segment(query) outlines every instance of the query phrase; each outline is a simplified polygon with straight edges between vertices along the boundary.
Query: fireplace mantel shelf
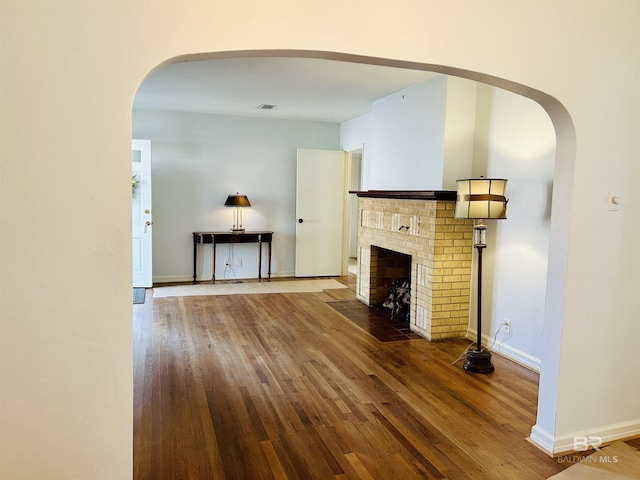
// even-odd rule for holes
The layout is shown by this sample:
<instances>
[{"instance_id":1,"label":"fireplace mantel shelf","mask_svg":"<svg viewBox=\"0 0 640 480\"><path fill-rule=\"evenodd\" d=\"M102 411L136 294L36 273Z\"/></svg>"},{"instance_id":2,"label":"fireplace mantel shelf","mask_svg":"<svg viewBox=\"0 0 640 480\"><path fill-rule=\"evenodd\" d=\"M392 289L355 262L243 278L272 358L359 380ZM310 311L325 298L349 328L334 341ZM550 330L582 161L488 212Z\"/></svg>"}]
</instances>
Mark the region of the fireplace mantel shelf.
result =
<instances>
[{"instance_id":1,"label":"fireplace mantel shelf","mask_svg":"<svg viewBox=\"0 0 640 480\"><path fill-rule=\"evenodd\" d=\"M372 198L403 199L426 200L443 200L454 201L456 200L457 192L448 190L432 190L428 191L416 190L369 190L365 191L349 191L350 194L355 194L359 197Z\"/></svg>"}]
</instances>

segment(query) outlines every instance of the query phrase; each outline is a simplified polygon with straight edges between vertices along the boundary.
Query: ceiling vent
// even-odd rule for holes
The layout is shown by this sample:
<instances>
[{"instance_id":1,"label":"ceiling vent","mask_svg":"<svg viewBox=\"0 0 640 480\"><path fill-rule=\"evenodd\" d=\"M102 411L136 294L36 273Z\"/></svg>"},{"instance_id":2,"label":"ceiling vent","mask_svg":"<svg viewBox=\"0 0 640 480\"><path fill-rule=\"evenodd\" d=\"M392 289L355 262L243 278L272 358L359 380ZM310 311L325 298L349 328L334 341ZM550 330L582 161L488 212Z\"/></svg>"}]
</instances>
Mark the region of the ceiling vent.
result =
<instances>
[{"instance_id":1,"label":"ceiling vent","mask_svg":"<svg viewBox=\"0 0 640 480\"><path fill-rule=\"evenodd\" d=\"M258 107L258 109L265 110L270 110L276 107L276 105L266 104L260 104Z\"/></svg>"}]
</instances>

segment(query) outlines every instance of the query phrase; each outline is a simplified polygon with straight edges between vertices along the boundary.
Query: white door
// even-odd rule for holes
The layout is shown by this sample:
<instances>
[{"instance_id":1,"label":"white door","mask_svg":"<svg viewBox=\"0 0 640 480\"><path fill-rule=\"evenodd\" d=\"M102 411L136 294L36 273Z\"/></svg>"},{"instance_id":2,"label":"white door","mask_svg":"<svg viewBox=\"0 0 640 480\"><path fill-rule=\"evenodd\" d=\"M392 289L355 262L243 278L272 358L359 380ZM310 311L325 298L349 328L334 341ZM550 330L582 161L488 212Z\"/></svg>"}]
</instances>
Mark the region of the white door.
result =
<instances>
[{"instance_id":1,"label":"white door","mask_svg":"<svg viewBox=\"0 0 640 480\"><path fill-rule=\"evenodd\" d=\"M152 234L151 195L151 144L149 140L139 140L133 139L132 144L132 240L133 287L152 287Z\"/></svg>"},{"instance_id":2,"label":"white door","mask_svg":"<svg viewBox=\"0 0 640 480\"><path fill-rule=\"evenodd\" d=\"M344 151L334 151L297 149L296 234L295 277L324 276L338 276L342 274L345 192L345 170Z\"/></svg>"}]
</instances>

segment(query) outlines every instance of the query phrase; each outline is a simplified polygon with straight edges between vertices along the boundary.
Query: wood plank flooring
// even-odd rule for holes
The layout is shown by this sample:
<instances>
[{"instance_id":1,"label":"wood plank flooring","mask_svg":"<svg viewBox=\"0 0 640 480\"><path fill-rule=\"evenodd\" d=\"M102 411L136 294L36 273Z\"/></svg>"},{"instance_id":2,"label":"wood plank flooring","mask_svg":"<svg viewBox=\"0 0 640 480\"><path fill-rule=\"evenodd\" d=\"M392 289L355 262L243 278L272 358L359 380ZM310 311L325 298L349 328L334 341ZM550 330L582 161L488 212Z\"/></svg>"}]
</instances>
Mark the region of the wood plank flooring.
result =
<instances>
[{"instance_id":1,"label":"wood plank flooring","mask_svg":"<svg viewBox=\"0 0 640 480\"><path fill-rule=\"evenodd\" d=\"M134 305L134 479L232 479L237 480L272 479L403 479L544 479L566 468L525 441L535 420L538 375L496 355L493 375L472 375L451 364L468 345L468 341L429 342L419 339L381 343L326 303L354 299L353 290L345 289L321 293L153 298L149 291L144 305Z\"/></svg>"}]
</instances>

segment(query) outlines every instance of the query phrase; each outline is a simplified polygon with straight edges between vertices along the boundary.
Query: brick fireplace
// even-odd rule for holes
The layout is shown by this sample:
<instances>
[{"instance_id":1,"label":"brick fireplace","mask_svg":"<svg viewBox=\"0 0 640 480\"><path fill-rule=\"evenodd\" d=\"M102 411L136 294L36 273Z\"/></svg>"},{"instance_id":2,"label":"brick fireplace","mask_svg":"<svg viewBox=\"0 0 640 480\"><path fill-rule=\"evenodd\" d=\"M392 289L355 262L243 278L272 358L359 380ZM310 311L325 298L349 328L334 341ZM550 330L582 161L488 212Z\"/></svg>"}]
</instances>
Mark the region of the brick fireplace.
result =
<instances>
[{"instance_id":1,"label":"brick fireplace","mask_svg":"<svg viewBox=\"0 0 640 480\"><path fill-rule=\"evenodd\" d=\"M389 280L388 264L378 271L380 254L387 258L387 250L410 257L411 298L410 309L410 328L431 341L465 336L468 328L473 225L471 220L454 219L455 191L371 191L355 192L359 196L358 270L356 298L369 305L379 303L380 292ZM381 283L377 277L382 275L387 276Z\"/></svg>"}]
</instances>

